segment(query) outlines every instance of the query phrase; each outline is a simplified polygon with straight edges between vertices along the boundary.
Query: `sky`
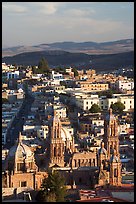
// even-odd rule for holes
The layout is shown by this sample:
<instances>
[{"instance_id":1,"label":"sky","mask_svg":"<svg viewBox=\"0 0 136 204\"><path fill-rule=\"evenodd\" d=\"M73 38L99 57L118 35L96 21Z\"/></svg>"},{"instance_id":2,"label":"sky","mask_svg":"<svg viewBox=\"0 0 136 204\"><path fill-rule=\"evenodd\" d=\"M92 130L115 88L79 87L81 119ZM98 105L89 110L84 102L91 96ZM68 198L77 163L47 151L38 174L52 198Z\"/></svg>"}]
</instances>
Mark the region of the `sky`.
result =
<instances>
[{"instance_id":1,"label":"sky","mask_svg":"<svg viewBox=\"0 0 136 204\"><path fill-rule=\"evenodd\" d=\"M29 46L56 42L72 41L75 42L86 42L88 41L101 42L116 41L114 40L127 39L134 38L134 2L2 2L2 48L7 47L25 45Z\"/></svg>"}]
</instances>

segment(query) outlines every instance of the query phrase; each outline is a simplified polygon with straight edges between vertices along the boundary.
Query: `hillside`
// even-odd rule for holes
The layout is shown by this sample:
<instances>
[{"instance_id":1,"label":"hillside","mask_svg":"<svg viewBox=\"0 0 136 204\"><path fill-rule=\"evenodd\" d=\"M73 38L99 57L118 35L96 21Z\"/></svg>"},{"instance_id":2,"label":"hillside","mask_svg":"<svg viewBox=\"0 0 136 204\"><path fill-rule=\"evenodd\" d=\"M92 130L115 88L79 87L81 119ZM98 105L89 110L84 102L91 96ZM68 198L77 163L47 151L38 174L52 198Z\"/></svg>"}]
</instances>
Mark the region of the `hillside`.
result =
<instances>
[{"instance_id":1,"label":"hillside","mask_svg":"<svg viewBox=\"0 0 136 204\"><path fill-rule=\"evenodd\" d=\"M10 57L4 57L1 62L4 62L8 64L27 65L38 65L39 60L43 57L46 59L51 67L56 66L74 66L78 68L86 68L84 69L92 68L97 70L98 71L107 71L113 69L117 69L121 67L134 66L134 53L133 51L129 52L115 54L95 55L90 55L83 53L73 53L57 50L59 51L48 51L28 52L20 54Z\"/></svg>"},{"instance_id":2,"label":"hillside","mask_svg":"<svg viewBox=\"0 0 136 204\"><path fill-rule=\"evenodd\" d=\"M3 57L7 56L11 56L22 53L27 52L45 51L54 50L59 50L77 53L94 54L112 54L121 53L125 52L134 51L134 39L123 39L125 40L121 40L109 42L104 42L100 43L94 42L58 42L47 44L41 44L33 46L21 46L6 48L2 49L2 55Z\"/></svg>"}]
</instances>

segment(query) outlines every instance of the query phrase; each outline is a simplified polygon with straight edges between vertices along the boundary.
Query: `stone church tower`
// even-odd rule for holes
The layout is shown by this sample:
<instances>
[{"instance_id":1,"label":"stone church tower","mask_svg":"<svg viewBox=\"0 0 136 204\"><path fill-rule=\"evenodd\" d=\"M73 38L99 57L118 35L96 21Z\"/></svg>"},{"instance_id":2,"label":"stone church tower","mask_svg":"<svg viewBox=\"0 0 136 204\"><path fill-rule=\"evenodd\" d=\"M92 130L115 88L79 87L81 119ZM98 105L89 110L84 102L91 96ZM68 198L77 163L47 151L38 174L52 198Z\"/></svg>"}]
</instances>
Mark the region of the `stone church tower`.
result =
<instances>
[{"instance_id":1,"label":"stone church tower","mask_svg":"<svg viewBox=\"0 0 136 204\"><path fill-rule=\"evenodd\" d=\"M122 181L121 174L121 164L119 151L119 147L118 128L118 124L115 117L114 117L112 113L112 109L110 107L109 112L109 113L110 114L106 115L104 122L104 143L102 143L101 147L98 153L98 162L100 170L99 173L99 184L100 184L104 185L108 183L111 185L121 186L121 179ZM105 149L104 147L105 144Z\"/></svg>"},{"instance_id":2,"label":"stone church tower","mask_svg":"<svg viewBox=\"0 0 136 204\"><path fill-rule=\"evenodd\" d=\"M114 152L110 160L110 177L109 179L110 185L121 186L122 177L121 176L121 162L119 156L114 148Z\"/></svg>"},{"instance_id":3,"label":"stone church tower","mask_svg":"<svg viewBox=\"0 0 136 204\"><path fill-rule=\"evenodd\" d=\"M118 125L116 119L113 115L112 113L112 109L110 107L109 112L109 113L106 117L104 123L104 139L105 147L107 151L107 155L108 159L110 159L112 154L113 154L115 148L116 152L116 154L119 155L119 146L118 131Z\"/></svg>"},{"instance_id":4,"label":"stone church tower","mask_svg":"<svg viewBox=\"0 0 136 204\"><path fill-rule=\"evenodd\" d=\"M59 118L57 114L56 116L56 111L54 111L54 117L52 123L50 134L51 139L50 142L50 160L49 167L51 167L55 165L59 166L60 167L64 167L64 143L61 137L61 123Z\"/></svg>"}]
</instances>

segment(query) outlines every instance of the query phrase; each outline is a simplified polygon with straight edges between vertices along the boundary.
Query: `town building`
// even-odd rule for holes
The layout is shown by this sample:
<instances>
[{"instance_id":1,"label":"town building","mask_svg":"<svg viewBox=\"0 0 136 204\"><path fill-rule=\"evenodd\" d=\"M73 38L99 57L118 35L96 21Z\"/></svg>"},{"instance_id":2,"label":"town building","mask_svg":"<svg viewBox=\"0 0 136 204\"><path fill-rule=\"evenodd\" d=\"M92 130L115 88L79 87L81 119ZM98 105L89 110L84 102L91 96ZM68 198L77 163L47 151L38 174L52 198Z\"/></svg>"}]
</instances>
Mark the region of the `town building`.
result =
<instances>
[{"instance_id":1,"label":"town building","mask_svg":"<svg viewBox=\"0 0 136 204\"><path fill-rule=\"evenodd\" d=\"M12 188L16 189L19 188L19 190L22 186L22 191L24 187L30 189L36 189L40 188L42 181L42 179L48 174L45 172L40 172L38 171L38 167L35 162L34 152L32 152L30 148L25 144L23 144L21 136L21 134L20 132L19 138L17 142L14 146L12 146L8 153L4 166L5 176L6 178L5 183L6 181L5 185L8 191L8 188Z\"/></svg>"}]
</instances>

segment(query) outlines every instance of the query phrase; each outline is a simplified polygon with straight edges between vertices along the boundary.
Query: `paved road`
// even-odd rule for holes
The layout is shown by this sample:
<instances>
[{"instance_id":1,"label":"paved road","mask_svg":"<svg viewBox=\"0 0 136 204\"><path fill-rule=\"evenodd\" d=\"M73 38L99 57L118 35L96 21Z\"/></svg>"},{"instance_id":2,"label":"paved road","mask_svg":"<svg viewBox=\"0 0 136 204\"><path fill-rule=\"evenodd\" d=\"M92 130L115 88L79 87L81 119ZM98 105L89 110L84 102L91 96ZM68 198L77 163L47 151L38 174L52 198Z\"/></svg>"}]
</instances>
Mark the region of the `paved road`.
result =
<instances>
[{"instance_id":1,"label":"paved road","mask_svg":"<svg viewBox=\"0 0 136 204\"><path fill-rule=\"evenodd\" d=\"M7 143L4 147L9 149L10 148L15 144L15 142L17 139L19 135L19 132L23 130L23 125L25 121L22 117L24 116L27 117L30 112L32 104L34 100L34 98L32 98L32 97L28 95L25 99L22 105L22 107L18 115L13 122L11 127L8 133L7 138Z\"/></svg>"}]
</instances>

